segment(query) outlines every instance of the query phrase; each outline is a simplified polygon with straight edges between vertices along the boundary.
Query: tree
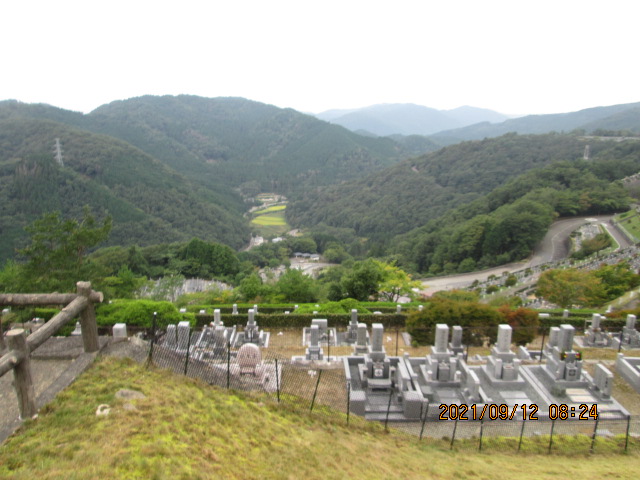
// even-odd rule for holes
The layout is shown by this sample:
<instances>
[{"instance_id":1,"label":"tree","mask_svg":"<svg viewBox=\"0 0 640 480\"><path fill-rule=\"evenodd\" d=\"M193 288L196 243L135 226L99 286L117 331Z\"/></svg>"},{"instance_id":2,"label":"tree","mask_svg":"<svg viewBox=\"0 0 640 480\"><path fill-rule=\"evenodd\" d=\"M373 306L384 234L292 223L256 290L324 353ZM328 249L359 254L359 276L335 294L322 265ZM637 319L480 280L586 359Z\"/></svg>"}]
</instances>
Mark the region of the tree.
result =
<instances>
[{"instance_id":1,"label":"tree","mask_svg":"<svg viewBox=\"0 0 640 480\"><path fill-rule=\"evenodd\" d=\"M26 227L26 231L31 235L31 244L18 252L28 260L23 268L24 280L21 286L23 291L48 291L52 290L67 291L73 291L78 280L88 280L96 274L90 262L84 262L88 250L107 239L112 227L112 220L109 215L99 225L87 205L83 211L83 217L80 221L73 219L64 220L59 212L46 213L30 226Z\"/></svg>"},{"instance_id":2,"label":"tree","mask_svg":"<svg viewBox=\"0 0 640 480\"><path fill-rule=\"evenodd\" d=\"M623 295L628 291L640 285L640 275L633 272L627 262L622 262L614 265L604 265L593 272L593 275L598 278L601 282L605 291L606 300L610 301Z\"/></svg>"},{"instance_id":3,"label":"tree","mask_svg":"<svg viewBox=\"0 0 640 480\"><path fill-rule=\"evenodd\" d=\"M518 345L525 345L535 339L538 333L539 319L538 312L534 310L522 307L513 310L509 305L504 305L498 309L504 318L504 322L510 325L513 330L512 342Z\"/></svg>"},{"instance_id":4,"label":"tree","mask_svg":"<svg viewBox=\"0 0 640 480\"><path fill-rule=\"evenodd\" d=\"M126 265L122 265L117 275L103 278L97 283L96 288L104 293L109 297L116 298L134 298L135 294L147 281L146 277L137 277Z\"/></svg>"},{"instance_id":5,"label":"tree","mask_svg":"<svg viewBox=\"0 0 640 480\"><path fill-rule=\"evenodd\" d=\"M223 275L232 275L237 273L239 268L239 262L233 250L229 246L213 243L209 243L194 237L180 252L180 258L186 261L182 271L187 277L209 277Z\"/></svg>"},{"instance_id":6,"label":"tree","mask_svg":"<svg viewBox=\"0 0 640 480\"><path fill-rule=\"evenodd\" d=\"M416 280L412 280L411 276L394 264L390 264L373 260L381 271L381 282L378 288L380 297L389 302L397 302L401 296L408 296L412 298L415 296L414 289L421 288L421 282Z\"/></svg>"},{"instance_id":7,"label":"tree","mask_svg":"<svg viewBox=\"0 0 640 480\"><path fill-rule=\"evenodd\" d=\"M482 345L486 340L490 342L494 341L497 335L497 326L503 319L498 310L488 305L474 301L461 301L453 300L444 296L434 296L427 304L423 311L410 313L406 323L407 330L418 344L433 344L436 324L440 323L449 325L450 327L458 325L463 327L463 343L473 345Z\"/></svg>"},{"instance_id":8,"label":"tree","mask_svg":"<svg viewBox=\"0 0 640 480\"><path fill-rule=\"evenodd\" d=\"M260 277L257 273L253 273L242 280L238 288L239 292L243 296L245 300L249 301L259 296L262 288L262 281Z\"/></svg>"},{"instance_id":9,"label":"tree","mask_svg":"<svg viewBox=\"0 0 640 480\"><path fill-rule=\"evenodd\" d=\"M289 241L290 246L293 252L310 253L317 253L317 245L313 238L306 236L301 237L295 237Z\"/></svg>"},{"instance_id":10,"label":"tree","mask_svg":"<svg viewBox=\"0 0 640 480\"><path fill-rule=\"evenodd\" d=\"M372 259L368 259L360 262L355 262L351 271L344 276L341 283L345 298L353 298L359 301L366 301L372 296L377 296L380 284L383 279L383 273L379 265Z\"/></svg>"},{"instance_id":11,"label":"tree","mask_svg":"<svg viewBox=\"0 0 640 480\"><path fill-rule=\"evenodd\" d=\"M294 268L295 269L288 269L279 279L276 286L278 292L283 295L285 301L292 302L308 303L317 301L319 297L317 285L313 278Z\"/></svg>"},{"instance_id":12,"label":"tree","mask_svg":"<svg viewBox=\"0 0 640 480\"><path fill-rule=\"evenodd\" d=\"M568 308L574 305L595 306L599 306L604 302L605 292L599 278L588 272L575 269L553 269L543 272L540 276L537 286L537 294L550 302L564 308Z\"/></svg>"}]
</instances>

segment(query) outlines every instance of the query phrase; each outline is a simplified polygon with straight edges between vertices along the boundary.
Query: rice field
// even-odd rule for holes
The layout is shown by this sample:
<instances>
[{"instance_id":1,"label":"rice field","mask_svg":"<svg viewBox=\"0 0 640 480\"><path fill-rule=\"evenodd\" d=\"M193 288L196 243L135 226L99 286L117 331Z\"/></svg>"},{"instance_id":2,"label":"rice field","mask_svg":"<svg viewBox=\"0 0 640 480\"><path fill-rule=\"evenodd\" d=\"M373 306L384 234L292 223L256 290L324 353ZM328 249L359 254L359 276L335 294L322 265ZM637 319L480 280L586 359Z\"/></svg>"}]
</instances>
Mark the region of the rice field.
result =
<instances>
[{"instance_id":1,"label":"rice field","mask_svg":"<svg viewBox=\"0 0 640 480\"><path fill-rule=\"evenodd\" d=\"M288 231L290 228L286 220L285 215L286 205L274 205L254 212L254 217L251 222L252 226L256 229L261 236L269 237L278 236Z\"/></svg>"}]
</instances>

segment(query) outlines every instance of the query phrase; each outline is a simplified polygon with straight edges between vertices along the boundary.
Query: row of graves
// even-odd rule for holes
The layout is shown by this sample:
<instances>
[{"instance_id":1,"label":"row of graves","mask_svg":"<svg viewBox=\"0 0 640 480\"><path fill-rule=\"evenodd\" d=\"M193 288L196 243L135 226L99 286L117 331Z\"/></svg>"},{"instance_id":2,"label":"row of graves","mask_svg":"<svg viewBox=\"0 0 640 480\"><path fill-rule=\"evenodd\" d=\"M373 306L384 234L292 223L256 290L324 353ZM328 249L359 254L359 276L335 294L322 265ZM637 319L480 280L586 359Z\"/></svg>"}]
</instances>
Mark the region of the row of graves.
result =
<instances>
[{"instance_id":1,"label":"row of graves","mask_svg":"<svg viewBox=\"0 0 640 480\"><path fill-rule=\"evenodd\" d=\"M508 325L500 325L496 342L488 356L468 364L466 360L462 326L436 325L434 344L429 354L419 357L387 355L384 346L384 326L380 323L372 323L370 333L367 324L358 322L357 310L353 310L346 331L341 332L329 327L326 319L313 319L311 325L303 329L302 342L306 354L292 357L291 364L323 368L331 365L344 368L350 411L371 420L406 422L441 419L442 408L465 406L473 411L467 418L478 420L487 407L504 405L510 420L530 419L533 412L538 419L545 419L562 404L572 414L569 419L578 418L587 405L589 413L624 418L629 414L612 396L613 375L604 365L596 364L592 376L584 370L581 352L574 350L575 328L567 324L551 328L547 341L541 351L530 351L523 347L511 350L512 328ZM168 326L165 337L159 342L159 347L183 360L187 351L191 362L198 362L211 371L213 377L231 376L234 385L253 386L273 393L281 382L281 372L273 362L263 362L261 349L269 347L269 332L260 329L255 319L256 309L250 309L244 330L224 326L218 309L214 311L214 322L197 332L192 332L188 322ZM620 353L616 370L627 378L636 379L640 393L640 359L625 359ZM582 338L581 347L603 345L600 317L593 316L590 328ZM635 317L630 315L619 340L633 346L638 333L635 329ZM351 346L353 354L346 356L329 355L325 348Z\"/></svg>"},{"instance_id":2,"label":"row of graves","mask_svg":"<svg viewBox=\"0 0 640 480\"><path fill-rule=\"evenodd\" d=\"M586 330L583 337L576 337L576 343L583 347L610 348L616 349L620 352L624 350L640 348L640 332L636 327L637 317L632 314L627 315L625 324L620 332L615 333L604 331L602 327L602 321L606 318L599 314L593 314L590 324ZM640 394L640 358L634 357L625 357L624 353L618 353L616 361L616 371L622 377Z\"/></svg>"},{"instance_id":3,"label":"row of graves","mask_svg":"<svg viewBox=\"0 0 640 480\"><path fill-rule=\"evenodd\" d=\"M441 323L436 326L435 341L430 354L423 357L412 357L405 353L402 357L386 355L382 341L384 330L382 324L372 324L371 343L364 355L356 354L343 358L351 411L368 419L382 421L410 421L443 419L442 412L452 411L461 412L464 405L468 420L488 420L503 419L514 420L547 419L556 415L563 408L569 420L581 418L594 419L601 414L616 418L627 418L628 412L612 397L613 375L604 365L596 364L593 376L584 371L581 353L573 349L575 329L570 324L551 328L548 341L541 352L531 352L520 346L516 352L511 350L512 328L508 325L499 325L497 341L482 364L470 365L465 360L461 326L453 326L449 341L449 326ZM541 354L546 363L539 363Z\"/></svg>"},{"instance_id":4,"label":"row of graves","mask_svg":"<svg viewBox=\"0 0 640 480\"><path fill-rule=\"evenodd\" d=\"M614 348L618 350L622 350L640 348L640 332L636 328L636 316L631 314L627 315L625 325L619 333L606 332L602 327L602 321L607 319L605 316L595 313L592 316L589 326L584 332L584 336L576 337L575 342L582 347L605 348Z\"/></svg>"},{"instance_id":5,"label":"row of graves","mask_svg":"<svg viewBox=\"0 0 640 480\"><path fill-rule=\"evenodd\" d=\"M275 392L280 381L280 373L275 365L263 361L261 349L269 347L270 333L260 328L255 319L257 309L248 309L248 322L242 331L235 326L226 327L222 321L220 309L215 309L214 314L214 321L209 325L204 326L201 331L192 331L189 321L168 325L164 336L159 339L158 346L154 352L154 360L161 366L173 367L175 364L188 363L193 370L197 370L200 378L213 384L223 384L226 376L226 383L246 389L262 389L269 392Z\"/></svg>"}]
</instances>

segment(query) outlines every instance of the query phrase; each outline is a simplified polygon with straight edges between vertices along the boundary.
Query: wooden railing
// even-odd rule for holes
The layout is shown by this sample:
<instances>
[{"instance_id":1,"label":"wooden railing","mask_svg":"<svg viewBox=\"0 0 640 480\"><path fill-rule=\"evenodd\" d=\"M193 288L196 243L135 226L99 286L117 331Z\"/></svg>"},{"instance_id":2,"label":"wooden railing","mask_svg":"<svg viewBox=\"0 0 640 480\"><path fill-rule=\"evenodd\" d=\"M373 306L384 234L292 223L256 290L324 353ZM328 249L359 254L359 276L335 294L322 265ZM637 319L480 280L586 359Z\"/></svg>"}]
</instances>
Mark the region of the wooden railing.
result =
<instances>
[{"instance_id":1,"label":"wooden railing","mask_svg":"<svg viewBox=\"0 0 640 480\"><path fill-rule=\"evenodd\" d=\"M88 354L99 350L99 345L95 312L93 304L104 300L102 293L93 291L89 282L77 282L77 294L0 294L0 306L26 306L65 305L63 309L40 328L27 336L23 329L13 329L6 333L5 337L8 350L0 359L0 378L12 369L14 373L14 386L18 400L21 419L32 418L37 412L35 395L31 373L30 354L71 320L79 316L81 326L84 350Z\"/></svg>"}]
</instances>

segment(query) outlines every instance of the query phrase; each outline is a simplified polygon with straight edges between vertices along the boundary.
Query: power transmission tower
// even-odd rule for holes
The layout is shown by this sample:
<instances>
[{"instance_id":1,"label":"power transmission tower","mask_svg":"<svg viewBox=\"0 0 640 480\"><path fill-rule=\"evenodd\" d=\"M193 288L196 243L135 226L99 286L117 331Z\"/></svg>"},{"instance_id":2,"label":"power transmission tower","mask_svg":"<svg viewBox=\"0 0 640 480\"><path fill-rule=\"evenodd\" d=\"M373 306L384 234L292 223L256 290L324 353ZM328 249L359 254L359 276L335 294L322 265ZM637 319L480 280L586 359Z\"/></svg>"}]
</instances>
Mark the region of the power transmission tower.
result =
<instances>
[{"instance_id":1,"label":"power transmission tower","mask_svg":"<svg viewBox=\"0 0 640 480\"><path fill-rule=\"evenodd\" d=\"M59 138L56 138L55 149L55 159L58 164L62 167L64 167L63 159L62 150Z\"/></svg>"}]
</instances>

